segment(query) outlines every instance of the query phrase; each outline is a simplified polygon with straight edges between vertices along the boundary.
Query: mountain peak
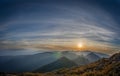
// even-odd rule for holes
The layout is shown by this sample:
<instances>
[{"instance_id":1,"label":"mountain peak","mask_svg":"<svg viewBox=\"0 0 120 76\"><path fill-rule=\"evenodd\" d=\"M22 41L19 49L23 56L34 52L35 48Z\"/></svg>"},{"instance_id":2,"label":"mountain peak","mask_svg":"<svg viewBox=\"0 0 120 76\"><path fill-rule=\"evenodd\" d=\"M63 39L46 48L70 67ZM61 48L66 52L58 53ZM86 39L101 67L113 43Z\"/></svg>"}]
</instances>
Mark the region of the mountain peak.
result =
<instances>
[{"instance_id":1,"label":"mountain peak","mask_svg":"<svg viewBox=\"0 0 120 76\"><path fill-rule=\"evenodd\" d=\"M101 58L99 56L92 52L90 53L85 57L91 62L93 62L99 60Z\"/></svg>"},{"instance_id":2,"label":"mountain peak","mask_svg":"<svg viewBox=\"0 0 120 76\"><path fill-rule=\"evenodd\" d=\"M99 58L99 56L92 52L91 52L86 56L90 56Z\"/></svg>"},{"instance_id":3,"label":"mountain peak","mask_svg":"<svg viewBox=\"0 0 120 76\"><path fill-rule=\"evenodd\" d=\"M77 64L67 58L63 56L64 57L62 57L59 59L51 63L39 68L36 70L34 71L37 72L48 72L62 68L70 68L77 65Z\"/></svg>"}]
</instances>

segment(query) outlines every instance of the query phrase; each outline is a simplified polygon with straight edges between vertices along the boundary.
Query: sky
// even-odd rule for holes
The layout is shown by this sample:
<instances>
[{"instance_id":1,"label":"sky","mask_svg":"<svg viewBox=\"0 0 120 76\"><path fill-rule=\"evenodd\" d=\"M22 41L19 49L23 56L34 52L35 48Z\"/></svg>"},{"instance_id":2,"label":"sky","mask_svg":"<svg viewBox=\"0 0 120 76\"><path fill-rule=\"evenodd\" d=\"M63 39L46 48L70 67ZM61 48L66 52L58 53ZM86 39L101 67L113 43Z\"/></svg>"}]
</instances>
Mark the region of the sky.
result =
<instances>
[{"instance_id":1,"label":"sky","mask_svg":"<svg viewBox=\"0 0 120 76\"><path fill-rule=\"evenodd\" d=\"M0 51L0 55L8 53L17 54L12 51L34 50L32 52L37 50L38 51L42 52L47 51L70 51L68 50L77 51L91 50L93 51L102 52L111 54L112 53L119 52L120 50L120 0L0 0ZM80 43L83 47L77 47Z\"/></svg>"}]
</instances>

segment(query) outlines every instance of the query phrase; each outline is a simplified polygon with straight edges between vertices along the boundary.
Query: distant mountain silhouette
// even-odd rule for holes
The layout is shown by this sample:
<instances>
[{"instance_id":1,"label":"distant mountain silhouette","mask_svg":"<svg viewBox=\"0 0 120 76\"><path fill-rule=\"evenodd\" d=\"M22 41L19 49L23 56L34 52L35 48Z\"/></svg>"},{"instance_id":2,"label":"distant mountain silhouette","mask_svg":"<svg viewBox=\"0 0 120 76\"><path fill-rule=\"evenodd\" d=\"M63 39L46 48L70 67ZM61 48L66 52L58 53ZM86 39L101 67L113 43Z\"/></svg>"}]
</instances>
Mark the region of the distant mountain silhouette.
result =
<instances>
[{"instance_id":1,"label":"distant mountain silhouette","mask_svg":"<svg viewBox=\"0 0 120 76\"><path fill-rule=\"evenodd\" d=\"M99 56L92 52L90 53L85 57L91 62L93 62L99 60L101 58Z\"/></svg>"},{"instance_id":2,"label":"distant mountain silhouette","mask_svg":"<svg viewBox=\"0 0 120 76\"><path fill-rule=\"evenodd\" d=\"M71 60L73 60L77 58L78 58L78 54L77 56L75 52L68 51L67 51L60 52L63 54L61 55Z\"/></svg>"},{"instance_id":3,"label":"distant mountain silhouette","mask_svg":"<svg viewBox=\"0 0 120 76\"><path fill-rule=\"evenodd\" d=\"M37 68L52 62L56 60L57 60L57 59L52 52L46 52L44 53L40 53L32 55L27 55L13 56L15 57L11 56L12 57L8 56L10 57L9 61L7 58L6 62L3 63L5 64L0 65L0 72L27 72L32 71L36 69L37 69ZM5 58L7 57L2 57Z\"/></svg>"},{"instance_id":4,"label":"distant mountain silhouette","mask_svg":"<svg viewBox=\"0 0 120 76\"><path fill-rule=\"evenodd\" d=\"M103 53L95 52L93 52L101 58L109 58L109 55Z\"/></svg>"},{"instance_id":5,"label":"distant mountain silhouette","mask_svg":"<svg viewBox=\"0 0 120 76\"><path fill-rule=\"evenodd\" d=\"M4 64L8 61L13 59L15 56L0 56L0 65ZM1 67L0 66L0 68L1 68Z\"/></svg>"},{"instance_id":6,"label":"distant mountain silhouette","mask_svg":"<svg viewBox=\"0 0 120 76\"><path fill-rule=\"evenodd\" d=\"M54 62L39 68L40 69L38 69L34 72L48 72L62 68L70 68L77 65L77 64L65 57L63 57Z\"/></svg>"},{"instance_id":7,"label":"distant mountain silhouette","mask_svg":"<svg viewBox=\"0 0 120 76\"><path fill-rule=\"evenodd\" d=\"M84 65L90 63L88 59L83 56L79 56L78 58L74 59L74 62L78 65Z\"/></svg>"},{"instance_id":8,"label":"distant mountain silhouette","mask_svg":"<svg viewBox=\"0 0 120 76\"><path fill-rule=\"evenodd\" d=\"M89 64L91 62L93 62L104 57L108 56L109 55L94 52L88 51L87 52L85 51L86 52L82 51L83 52L77 51L54 51L52 52L47 52L39 53L31 55L26 55L10 56L0 56L0 72L12 72L10 73L15 72L31 72L35 70L40 68L41 67L45 66L51 63L54 63L56 61L60 61L58 60L62 57L68 58L66 59L68 60L75 63L76 64L78 64L75 66ZM64 60L61 60L61 64L62 62ZM53 65L56 66L58 65ZM67 65L66 63L65 65ZM100 57L101 56L103 57Z\"/></svg>"}]
</instances>

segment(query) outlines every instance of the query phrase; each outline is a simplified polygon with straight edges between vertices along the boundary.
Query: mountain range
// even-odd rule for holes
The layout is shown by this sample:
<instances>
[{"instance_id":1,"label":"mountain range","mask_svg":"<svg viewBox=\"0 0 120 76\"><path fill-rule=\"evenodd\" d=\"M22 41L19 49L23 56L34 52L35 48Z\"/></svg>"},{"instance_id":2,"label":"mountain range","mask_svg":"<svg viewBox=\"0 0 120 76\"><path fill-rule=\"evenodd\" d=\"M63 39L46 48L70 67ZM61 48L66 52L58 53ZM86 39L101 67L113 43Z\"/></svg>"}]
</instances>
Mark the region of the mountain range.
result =
<instances>
[{"instance_id":1,"label":"mountain range","mask_svg":"<svg viewBox=\"0 0 120 76\"><path fill-rule=\"evenodd\" d=\"M63 69L62 69L55 71L42 74L39 76L120 76L120 53L117 53L108 58L103 58L95 62L82 66L75 67L68 69L69 68Z\"/></svg>"},{"instance_id":2,"label":"mountain range","mask_svg":"<svg viewBox=\"0 0 120 76\"><path fill-rule=\"evenodd\" d=\"M1 73L0 75L3 76L14 76L12 75L17 76L120 76L120 53L117 53L108 58L103 58L91 63L85 65L79 66L68 68L66 66L74 66L70 64L73 64L75 64L66 58L64 57L63 57L59 59L53 63L52 64L48 64L48 66L52 66L54 66L52 69L54 69L54 67L56 67L56 64L61 64L58 66L57 65L58 69L56 70L51 72L41 73L39 72L35 73L31 72L19 73L8 73L10 74L6 73ZM59 69L59 66L62 67L66 67L66 68ZM67 65L61 66L62 65L65 64ZM51 68L49 67L48 70L50 69L51 70ZM59 62L59 61L63 61L64 62ZM41 69L45 70L44 68ZM69 65L68 62L70 63ZM39 68L38 70L40 70Z\"/></svg>"},{"instance_id":3,"label":"mountain range","mask_svg":"<svg viewBox=\"0 0 120 76\"><path fill-rule=\"evenodd\" d=\"M55 51L51 52L47 52L39 53L31 55L26 55L10 56L0 56L0 72L6 72L10 73L21 72L48 72L53 71L58 69L67 68L75 67L88 64L92 62L96 61L102 58L108 58L109 56L109 55L101 53L88 51L80 51L82 52L78 51Z\"/></svg>"}]
</instances>

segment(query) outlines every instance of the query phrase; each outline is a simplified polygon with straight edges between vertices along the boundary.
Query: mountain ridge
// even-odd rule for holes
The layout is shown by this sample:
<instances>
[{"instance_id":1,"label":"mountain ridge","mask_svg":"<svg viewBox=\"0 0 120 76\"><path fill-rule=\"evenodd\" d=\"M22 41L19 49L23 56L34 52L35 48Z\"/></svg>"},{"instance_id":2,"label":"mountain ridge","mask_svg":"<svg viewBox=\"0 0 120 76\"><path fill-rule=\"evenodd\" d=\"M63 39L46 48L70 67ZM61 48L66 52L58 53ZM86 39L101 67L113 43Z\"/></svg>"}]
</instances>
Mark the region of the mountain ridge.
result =
<instances>
[{"instance_id":1,"label":"mountain ridge","mask_svg":"<svg viewBox=\"0 0 120 76\"><path fill-rule=\"evenodd\" d=\"M37 72L48 72L62 68L70 68L74 66L77 66L77 64L65 57L61 57L60 59L56 60L56 61L41 67L34 71Z\"/></svg>"}]
</instances>

